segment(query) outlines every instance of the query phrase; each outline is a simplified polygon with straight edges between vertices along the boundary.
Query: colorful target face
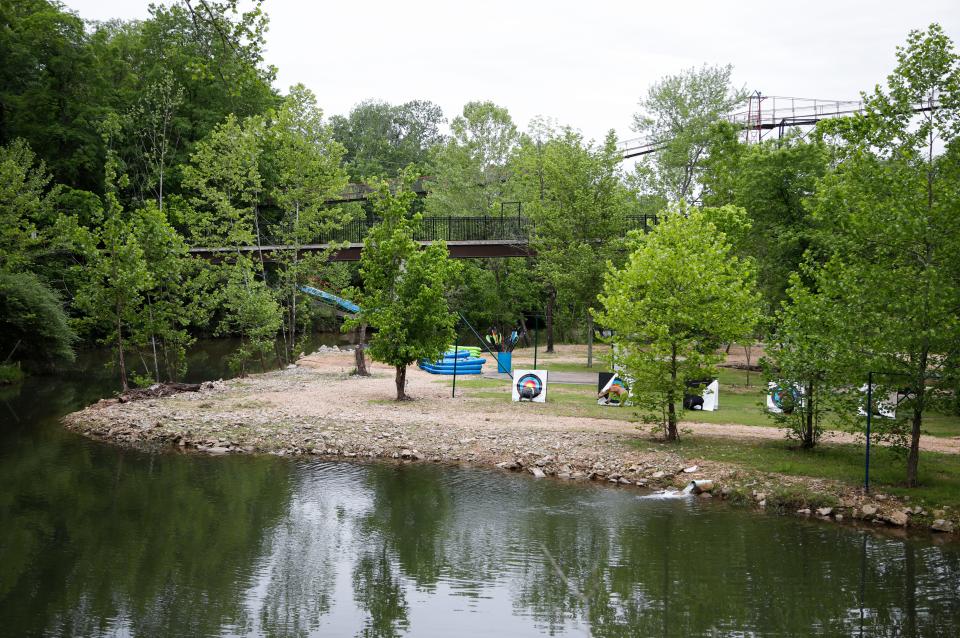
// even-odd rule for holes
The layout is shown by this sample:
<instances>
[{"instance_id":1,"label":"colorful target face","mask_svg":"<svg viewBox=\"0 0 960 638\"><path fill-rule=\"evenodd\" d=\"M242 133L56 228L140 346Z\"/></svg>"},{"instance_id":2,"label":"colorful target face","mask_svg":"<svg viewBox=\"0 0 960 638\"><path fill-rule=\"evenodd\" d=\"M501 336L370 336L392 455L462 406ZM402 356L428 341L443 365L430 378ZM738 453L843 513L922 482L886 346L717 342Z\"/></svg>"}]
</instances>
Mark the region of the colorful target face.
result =
<instances>
[{"instance_id":1,"label":"colorful target face","mask_svg":"<svg viewBox=\"0 0 960 638\"><path fill-rule=\"evenodd\" d=\"M539 370L534 371L516 371L514 378L513 391L512 393L514 401L522 401L545 402L546 398L547 376L547 371Z\"/></svg>"},{"instance_id":2,"label":"colorful target face","mask_svg":"<svg viewBox=\"0 0 960 638\"><path fill-rule=\"evenodd\" d=\"M780 413L791 413L794 409L802 400L802 391L794 385L781 385L774 382L770 382L768 388L767 407L771 412Z\"/></svg>"}]
</instances>

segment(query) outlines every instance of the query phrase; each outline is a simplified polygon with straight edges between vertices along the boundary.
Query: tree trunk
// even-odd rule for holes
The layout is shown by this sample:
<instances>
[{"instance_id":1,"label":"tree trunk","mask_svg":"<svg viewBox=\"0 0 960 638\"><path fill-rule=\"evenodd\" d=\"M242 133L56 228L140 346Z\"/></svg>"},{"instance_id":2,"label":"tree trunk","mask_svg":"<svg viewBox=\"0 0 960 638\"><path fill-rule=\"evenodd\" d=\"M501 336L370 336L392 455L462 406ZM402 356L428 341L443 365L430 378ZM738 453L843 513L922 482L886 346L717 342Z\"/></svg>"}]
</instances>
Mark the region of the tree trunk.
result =
<instances>
[{"instance_id":1,"label":"tree trunk","mask_svg":"<svg viewBox=\"0 0 960 638\"><path fill-rule=\"evenodd\" d=\"M801 443L802 448L809 449L815 446L814 427L814 386L812 382L808 382L806 388L806 396L804 414L804 432Z\"/></svg>"},{"instance_id":2,"label":"tree trunk","mask_svg":"<svg viewBox=\"0 0 960 638\"><path fill-rule=\"evenodd\" d=\"M912 421L912 426L910 447L907 460L907 487L916 487L918 483L919 445L920 436L922 421L922 408L919 406L915 406Z\"/></svg>"},{"instance_id":3,"label":"tree trunk","mask_svg":"<svg viewBox=\"0 0 960 638\"><path fill-rule=\"evenodd\" d=\"M666 437L667 441L674 441L678 440L677 418L675 405L676 399L675 392L675 388L677 380L677 354L676 345L671 345L671 383L667 393L668 409L668 419Z\"/></svg>"},{"instance_id":4,"label":"tree trunk","mask_svg":"<svg viewBox=\"0 0 960 638\"><path fill-rule=\"evenodd\" d=\"M920 372L914 390L914 405L911 434L910 448L907 460L907 487L916 487L918 483L919 446L925 400L926 376L928 357L928 353L925 349L920 355L918 368Z\"/></svg>"},{"instance_id":5,"label":"tree trunk","mask_svg":"<svg viewBox=\"0 0 960 638\"><path fill-rule=\"evenodd\" d=\"M397 401L407 400L409 398L405 393L405 382L407 366L405 365L398 365L396 368L396 377L395 377L397 393Z\"/></svg>"},{"instance_id":6,"label":"tree trunk","mask_svg":"<svg viewBox=\"0 0 960 638\"><path fill-rule=\"evenodd\" d=\"M587 315L587 367L592 369L593 357L593 346L594 330L592 314L588 308Z\"/></svg>"},{"instance_id":7,"label":"tree trunk","mask_svg":"<svg viewBox=\"0 0 960 638\"><path fill-rule=\"evenodd\" d=\"M548 297L546 309L546 335L547 345L546 352L550 353L554 353L554 314L556 298L556 292L552 287L548 292Z\"/></svg>"},{"instance_id":8,"label":"tree trunk","mask_svg":"<svg viewBox=\"0 0 960 638\"><path fill-rule=\"evenodd\" d=\"M126 392L129 388L127 380L127 374L125 365L124 350L124 345L122 331L122 306L119 302L117 305L117 337L118 359L121 381L122 391Z\"/></svg>"},{"instance_id":9,"label":"tree trunk","mask_svg":"<svg viewBox=\"0 0 960 638\"><path fill-rule=\"evenodd\" d=\"M363 322L355 331L355 357L356 375L361 376L369 376L369 372L367 369L364 351L365 351L365 342L366 326Z\"/></svg>"}]
</instances>

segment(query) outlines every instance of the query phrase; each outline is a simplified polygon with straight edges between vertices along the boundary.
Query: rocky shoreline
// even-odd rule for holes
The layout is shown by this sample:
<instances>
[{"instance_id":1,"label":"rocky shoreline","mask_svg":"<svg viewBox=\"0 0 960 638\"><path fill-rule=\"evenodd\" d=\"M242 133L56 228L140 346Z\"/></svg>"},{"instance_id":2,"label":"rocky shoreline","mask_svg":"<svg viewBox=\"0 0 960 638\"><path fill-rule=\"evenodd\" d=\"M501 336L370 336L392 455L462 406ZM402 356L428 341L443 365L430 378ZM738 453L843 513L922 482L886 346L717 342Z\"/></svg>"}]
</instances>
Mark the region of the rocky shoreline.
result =
<instances>
[{"instance_id":1,"label":"rocky shoreline","mask_svg":"<svg viewBox=\"0 0 960 638\"><path fill-rule=\"evenodd\" d=\"M686 458L620 422L566 417L537 418L516 403L494 412L467 397L449 398L449 388L419 371L410 370L410 391L418 400L398 404L388 398L393 376L388 369L375 367L373 378L350 377L350 354L308 358L285 370L235 380L203 383L198 391L132 401L104 400L64 418L65 427L92 438L138 448L150 447L214 455L243 453L475 465L528 473L537 478L601 481L627 489L680 490L695 479L713 482L698 498L716 498L761 510L771 510L837 522L855 521L890 529L931 529L940 537L954 537L960 524L957 512L946 508L928 511L883 494L865 495L849 486L832 481L759 472L702 459Z\"/></svg>"}]
</instances>

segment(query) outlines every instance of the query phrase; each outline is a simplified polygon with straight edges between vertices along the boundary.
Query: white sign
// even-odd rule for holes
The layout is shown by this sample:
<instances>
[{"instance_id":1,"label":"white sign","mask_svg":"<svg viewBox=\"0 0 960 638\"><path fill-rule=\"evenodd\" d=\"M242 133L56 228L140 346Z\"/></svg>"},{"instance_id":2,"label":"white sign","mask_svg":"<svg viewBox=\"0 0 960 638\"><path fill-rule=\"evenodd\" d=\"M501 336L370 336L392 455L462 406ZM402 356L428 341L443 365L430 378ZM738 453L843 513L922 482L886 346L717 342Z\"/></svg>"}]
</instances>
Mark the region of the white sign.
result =
<instances>
[{"instance_id":1,"label":"white sign","mask_svg":"<svg viewBox=\"0 0 960 638\"><path fill-rule=\"evenodd\" d=\"M876 388L874 388L871 399L873 403L874 414L884 418L896 419L896 408L900 400L899 393L895 391L890 393L885 400L876 396ZM858 409L858 415L866 417L866 394L868 387L865 383L859 390L863 395L862 402Z\"/></svg>"},{"instance_id":2,"label":"white sign","mask_svg":"<svg viewBox=\"0 0 960 638\"><path fill-rule=\"evenodd\" d=\"M545 403L547 395L547 382L548 370L515 370L512 385L512 397L513 401L527 401Z\"/></svg>"}]
</instances>

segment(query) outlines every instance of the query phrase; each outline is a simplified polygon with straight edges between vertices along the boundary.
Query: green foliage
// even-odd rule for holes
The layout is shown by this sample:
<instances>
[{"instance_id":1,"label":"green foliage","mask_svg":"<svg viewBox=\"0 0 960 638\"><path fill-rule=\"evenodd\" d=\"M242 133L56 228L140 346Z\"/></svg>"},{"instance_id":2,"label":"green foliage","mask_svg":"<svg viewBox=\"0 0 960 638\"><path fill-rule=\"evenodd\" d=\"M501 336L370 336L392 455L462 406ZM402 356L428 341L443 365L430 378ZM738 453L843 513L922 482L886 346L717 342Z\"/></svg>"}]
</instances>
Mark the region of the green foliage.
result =
<instances>
[{"instance_id":1,"label":"green foliage","mask_svg":"<svg viewBox=\"0 0 960 638\"><path fill-rule=\"evenodd\" d=\"M192 208L188 210L187 222L191 239L199 245L239 247L254 244L258 236L257 228L258 220L257 212L258 197L263 185L259 167L259 148L255 133L256 123L242 124L232 115L213 130L209 136L197 144L190 163L182 168L184 185L195 193L191 199Z\"/></svg>"},{"instance_id":2,"label":"green foliage","mask_svg":"<svg viewBox=\"0 0 960 638\"><path fill-rule=\"evenodd\" d=\"M623 370L631 383L631 396L645 408L655 409L669 439L678 438L676 404L681 401L688 381L716 375L714 365L722 358L716 354L716 346L750 334L758 318L758 298L753 289L754 276L751 264L734 257L725 236L712 225L699 210L668 212L650 234L632 233L633 251L622 270L610 266L600 299L603 309L595 314L600 324L614 330L614 367Z\"/></svg>"},{"instance_id":3,"label":"green foliage","mask_svg":"<svg viewBox=\"0 0 960 638\"><path fill-rule=\"evenodd\" d=\"M706 172L702 179L705 187L704 202L709 205L733 204L746 210L751 228L734 243L737 254L753 257L757 264L758 285L771 315L785 298L791 274L797 271L807 250L814 247L814 222L809 203L819 181L827 172L829 163L829 149L819 141L807 142L792 136L779 140L752 145L742 144L730 138L730 127L716 127L711 142Z\"/></svg>"},{"instance_id":4,"label":"green foliage","mask_svg":"<svg viewBox=\"0 0 960 638\"><path fill-rule=\"evenodd\" d=\"M68 321L59 296L47 285L35 275L29 272L5 272L0 269L0 363L19 361L30 367L40 367L64 361L72 361L74 356L72 346L77 338Z\"/></svg>"},{"instance_id":5,"label":"green foliage","mask_svg":"<svg viewBox=\"0 0 960 638\"><path fill-rule=\"evenodd\" d=\"M647 97L640 102L641 111L634 115L633 129L662 149L638 163L637 176L645 191L658 195L669 201L693 201L698 199L700 184L699 180L707 154L713 126L745 98L744 92L731 87L732 66L705 66L698 68L690 68L676 75L667 76L649 88Z\"/></svg>"},{"instance_id":6,"label":"green foliage","mask_svg":"<svg viewBox=\"0 0 960 638\"><path fill-rule=\"evenodd\" d=\"M217 328L216 335L240 335L241 345L230 358L230 366L242 376L246 375L249 361L259 360L262 372L266 370L265 359L274 347L274 342L282 321L282 311L264 282L254 277L256 270L253 263L246 257L239 257L234 264L225 267L226 282L220 297L225 313Z\"/></svg>"},{"instance_id":7,"label":"green foliage","mask_svg":"<svg viewBox=\"0 0 960 638\"><path fill-rule=\"evenodd\" d=\"M769 417L787 431L787 436L798 441L805 448L811 448L817 444L823 431L824 396L840 383L836 370L832 370L830 358L836 347L833 336L842 331L835 323L836 319L825 299L810 292L795 273L792 285L788 292L790 302L785 304L777 316L778 329L766 351L766 358L763 363L766 381L776 383L782 388L794 388L803 395L792 410L777 414L768 412Z\"/></svg>"},{"instance_id":8,"label":"green foliage","mask_svg":"<svg viewBox=\"0 0 960 638\"><path fill-rule=\"evenodd\" d=\"M345 148L344 167L353 180L362 181L375 177L396 177L409 163L424 167L429 163L431 151L444 141L439 127L445 122L441 108L427 100L415 100L398 105L376 100L367 100L354 107L347 116L334 116L331 120L334 136Z\"/></svg>"},{"instance_id":9,"label":"green foliage","mask_svg":"<svg viewBox=\"0 0 960 638\"><path fill-rule=\"evenodd\" d=\"M822 180L814 203L825 264L810 263L804 271L830 317L829 348L823 353L811 353L811 359L841 370L847 384L864 384L869 370L887 373L880 378L885 385L909 390L897 413L910 417L907 484L916 485L923 416L931 407L949 400L955 390L956 351L960 336L960 224L955 205L960 189L960 146L956 143L960 122L960 60L940 27L934 24L926 32L912 31L905 46L897 49L898 64L886 85L865 98L866 114L825 124L822 132L836 141L837 168ZM915 107L938 100L941 108L916 114ZM843 387L838 394L852 396Z\"/></svg>"},{"instance_id":10,"label":"green foliage","mask_svg":"<svg viewBox=\"0 0 960 638\"><path fill-rule=\"evenodd\" d=\"M507 109L488 101L467 103L462 113L451 122L451 136L445 145L438 148L434 162L435 175L430 185L430 194L426 202L427 213L431 215L474 216L500 212L499 205L504 199L509 160L517 142L517 130Z\"/></svg>"},{"instance_id":11,"label":"green foliage","mask_svg":"<svg viewBox=\"0 0 960 638\"><path fill-rule=\"evenodd\" d=\"M279 210L268 230L274 242L291 248L273 255L277 265L278 297L284 309L284 347L286 359L291 361L299 350L299 342L307 337L311 306L309 302L297 304L306 297L299 289L311 274L321 276L330 270L326 263L329 254L300 255L299 247L315 239L320 233L340 227L349 219L349 210L324 205L327 200L336 199L347 183L347 177L341 165L345 149L333 139L332 129L324 123L314 95L302 86L295 86L277 111L268 114L261 154L266 193Z\"/></svg>"},{"instance_id":12,"label":"green foliage","mask_svg":"<svg viewBox=\"0 0 960 638\"><path fill-rule=\"evenodd\" d=\"M403 186L393 195L385 181L379 184L375 208L383 221L372 229L365 240L361 260L362 293L356 296L362 311L345 324L345 330L364 323L377 330L370 343L371 358L396 367L397 400L405 399L405 375L407 366L421 358L432 359L438 358L453 340L456 316L450 312L446 296L448 288L455 282L460 267L449 258L444 242L436 242L420 251L413 237L421 216L407 217L414 195L408 188L414 177L408 168L403 177Z\"/></svg>"},{"instance_id":13,"label":"green foliage","mask_svg":"<svg viewBox=\"0 0 960 638\"><path fill-rule=\"evenodd\" d=\"M14 270L32 264L44 238L41 233L53 222L53 201L57 196L57 188L49 189L50 177L46 172L43 162L37 162L35 155L23 140L17 140L7 146L0 148L0 269Z\"/></svg>"}]
</instances>

